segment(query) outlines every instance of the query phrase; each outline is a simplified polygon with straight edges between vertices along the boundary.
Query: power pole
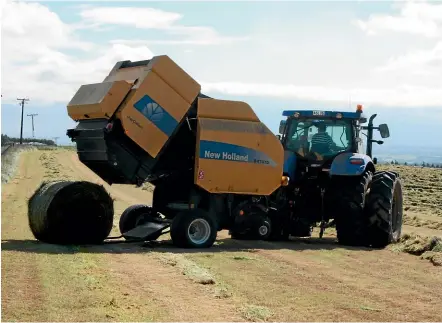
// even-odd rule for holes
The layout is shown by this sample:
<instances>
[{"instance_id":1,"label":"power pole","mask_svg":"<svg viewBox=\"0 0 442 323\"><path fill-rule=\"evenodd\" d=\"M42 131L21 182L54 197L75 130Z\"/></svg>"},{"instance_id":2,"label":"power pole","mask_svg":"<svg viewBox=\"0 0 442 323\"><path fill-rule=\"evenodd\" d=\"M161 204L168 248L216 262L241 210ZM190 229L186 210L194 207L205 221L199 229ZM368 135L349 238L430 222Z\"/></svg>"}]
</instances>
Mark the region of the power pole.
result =
<instances>
[{"instance_id":1,"label":"power pole","mask_svg":"<svg viewBox=\"0 0 442 323\"><path fill-rule=\"evenodd\" d=\"M34 116L38 116L38 114L29 114L26 116L30 116L32 119L32 137L35 138L34 131Z\"/></svg>"},{"instance_id":2,"label":"power pole","mask_svg":"<svg viewBox=\"0 0 442 323\"><path fill-rule=\"evenodd\" d=\"M29 101L29 99L25 98L17 98L18 101L21 101L22 110L21 113L21 123L20 140L20 144L22 144L23 140L23 121L24 109L24 105L26 101Z\"/></svg>"}]
</instances>

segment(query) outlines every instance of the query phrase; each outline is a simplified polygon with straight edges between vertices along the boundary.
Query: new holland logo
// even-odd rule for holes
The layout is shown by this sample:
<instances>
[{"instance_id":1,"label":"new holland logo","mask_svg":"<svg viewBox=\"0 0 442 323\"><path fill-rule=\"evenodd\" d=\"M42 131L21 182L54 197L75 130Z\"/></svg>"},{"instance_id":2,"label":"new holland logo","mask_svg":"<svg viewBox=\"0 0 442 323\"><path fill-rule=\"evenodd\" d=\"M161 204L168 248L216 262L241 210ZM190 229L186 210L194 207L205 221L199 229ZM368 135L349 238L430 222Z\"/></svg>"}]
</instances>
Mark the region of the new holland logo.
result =
<instances>
[{"instance_id":1,"label":"new holland logo","mask_svg":"<svg viewBox=\"0 0 442 323\"><path fill-rule=\"evenodd\" d=\"M128 114L127 119L128 119L134 124L140 128L140 129L144 129L143 128L140 123L139 123L133 118L129 115Z\"/></svg>"},{"instance_id":2,"label":"new holland logo","mask_svg":"<svg viewBox=\"0 0 442 323\"><path fill-rule=\"evenodd\" d=\"M150 120L153 122L157 122L161 120L164 116L164 112L163 108L156 103L154 102L148 102L143 108L141 112Z\"/></svg>"}]
</instances>

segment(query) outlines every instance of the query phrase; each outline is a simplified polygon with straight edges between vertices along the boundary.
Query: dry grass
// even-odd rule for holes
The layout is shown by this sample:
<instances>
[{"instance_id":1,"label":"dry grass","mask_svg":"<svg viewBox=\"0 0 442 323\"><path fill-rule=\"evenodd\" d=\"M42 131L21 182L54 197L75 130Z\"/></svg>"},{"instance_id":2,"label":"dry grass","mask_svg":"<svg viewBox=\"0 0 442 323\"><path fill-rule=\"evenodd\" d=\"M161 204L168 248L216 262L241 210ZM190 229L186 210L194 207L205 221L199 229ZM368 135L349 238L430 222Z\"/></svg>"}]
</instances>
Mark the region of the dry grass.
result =
<instances>
[{"instance_id":1,"label":"dry grass","mask_svg":"<svg viewBox=\"0 0 442 323\"><path fill-rule=\"evenodd\" d=\"M156 255L162 263L166 265L177 267L182 273L197 283L205 285L210 285L215 284L215 279L211 273L207 270L199 266L194 262L186 258L182 254L166 253L161 254Z\"/></svg>"},{"instance_id":2,"label":"dry grass","mask_svg":"<svg viewBox=\"0 0 442 323\"><path fill-rule=\"evenodd\" d=\"M404 234L401 238L399 242L395 244L390 246L390 250L397 251L408 253L414 255L421 256L421 259L425 259L430 261L433 265L438 266L442 266L442 239L438 237L429 237L417 235Z\"/></svg>"},{"instance_id":3,"label":"dry grass","mask_svg":"<svg viewBox=\"0 0 442 323\"><path fill-rule=\"evenodd\" d=\"M246 305L241 308L241 311L243 315L243 316L246 320L255 322L260 321L267 321L273 314L273 312L268 308L263 306L251 305Z\"/></svg>"},{"instance_id":4,"label":"dry grass","mask_svg":"<svg viewBox=\"0 0 442 323\"><path fill-rule=\"evenodd\" d=\"M422 219L417 215L410 215L406 214L404 218L404 224L416 227L425 227L430 229L441 230L442 230L442 221L436 221L428 219Z\"/></svg>"},{"instance_id":5,"label":"dry grass","mask_svg":"<svg viewBox=\"0 0 442 323\"><path fill-rule=\"evenodd\" d=\"M149 192L153 192L155 187L155 186L147 182L145 183L143 183L142 187L141 185L141 189L146 191Z\"/></svg>"},{"instance_id":6,"label":"dry grass","mask_svg":"<svg viewBox=\"0 0 442 323\"><path fill-rule=\"evenodd\" d=\"M15 175L19 159L21 153L25 151L30 151L36 149L32 146L26 145L16 145L9 148L1 157L1 183L8 183Z\"/></svg>"}]
</instances>

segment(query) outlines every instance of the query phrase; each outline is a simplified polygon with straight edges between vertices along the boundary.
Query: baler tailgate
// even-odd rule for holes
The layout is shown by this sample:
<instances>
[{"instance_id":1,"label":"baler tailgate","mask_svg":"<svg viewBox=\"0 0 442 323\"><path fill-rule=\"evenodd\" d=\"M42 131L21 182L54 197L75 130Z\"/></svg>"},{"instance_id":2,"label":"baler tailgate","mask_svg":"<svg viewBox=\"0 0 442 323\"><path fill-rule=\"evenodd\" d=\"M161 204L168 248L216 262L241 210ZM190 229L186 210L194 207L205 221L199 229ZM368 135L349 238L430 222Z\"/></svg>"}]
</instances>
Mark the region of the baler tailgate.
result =
<instances>
[{"instance_id":1,"label":"baler tailgate","mask_svg":"<svg viewBox=\"0 0 442 323\"><path fill-rule=\"evenodd\" d=\"M72 98L67 107L69 116L74 120L92 119L101 118L109 119L117 109L129 92L133 84L123 80L118 81L98 83L92 84L82 85L73 98Z\"/></svg>"}]
</instances>

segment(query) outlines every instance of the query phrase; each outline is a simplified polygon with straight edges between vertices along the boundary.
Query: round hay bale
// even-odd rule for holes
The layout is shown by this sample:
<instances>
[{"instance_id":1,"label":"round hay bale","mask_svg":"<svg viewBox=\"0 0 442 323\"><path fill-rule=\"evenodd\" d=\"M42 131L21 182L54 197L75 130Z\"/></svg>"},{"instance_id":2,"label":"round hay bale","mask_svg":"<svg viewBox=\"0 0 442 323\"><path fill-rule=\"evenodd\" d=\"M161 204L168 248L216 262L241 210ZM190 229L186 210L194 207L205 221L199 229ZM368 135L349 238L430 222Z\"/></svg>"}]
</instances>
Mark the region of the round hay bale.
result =
<instances>
[{"instance_id":1,"label":"round hay bale","mask_svg":"<svg viewBox=\"0 0 442 323\"><path fill-rule=\"evenodd\" d=\"M89 182L83 181L52 181L50 182L44 182L34 193L29 200L28 205L28 216L30 228L35 238L43 242L57 244L88 244L101 243L109 234L113 227L114 209L113 200L103 186Z\"/></svg>"}]
</instances>

